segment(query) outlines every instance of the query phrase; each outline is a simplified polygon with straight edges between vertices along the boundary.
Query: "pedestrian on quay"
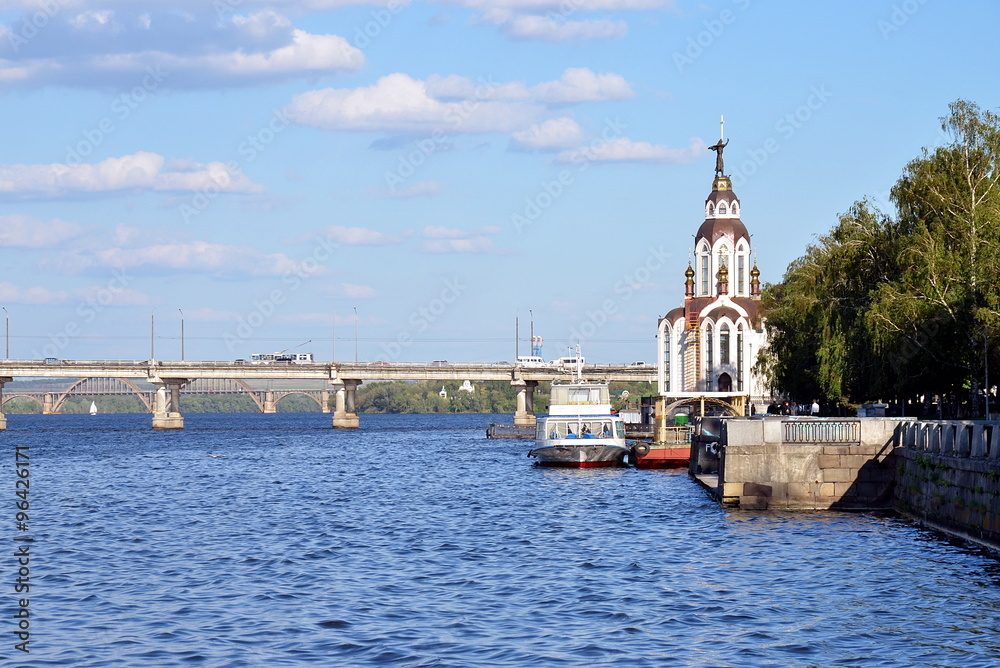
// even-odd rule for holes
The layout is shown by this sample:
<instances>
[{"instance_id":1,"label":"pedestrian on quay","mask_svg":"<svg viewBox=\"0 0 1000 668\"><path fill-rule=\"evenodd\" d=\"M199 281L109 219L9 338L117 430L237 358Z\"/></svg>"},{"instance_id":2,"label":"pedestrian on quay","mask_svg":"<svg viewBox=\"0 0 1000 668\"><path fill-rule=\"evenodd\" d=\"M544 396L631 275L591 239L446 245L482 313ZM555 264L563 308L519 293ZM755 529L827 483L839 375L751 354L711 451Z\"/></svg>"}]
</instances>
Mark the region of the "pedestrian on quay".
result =
<instances>
[{"instance_id":1,"label":"pedestrian on quay","mask_svg":"<svg viewBox=\"0 0 1000 668\"><path fill-rule=\"evenodd\" d=\"M818 400L814 399L810 409L810 416L819 416L820 408L819 403L818 405Z\"/></svg>"}]
</instances>

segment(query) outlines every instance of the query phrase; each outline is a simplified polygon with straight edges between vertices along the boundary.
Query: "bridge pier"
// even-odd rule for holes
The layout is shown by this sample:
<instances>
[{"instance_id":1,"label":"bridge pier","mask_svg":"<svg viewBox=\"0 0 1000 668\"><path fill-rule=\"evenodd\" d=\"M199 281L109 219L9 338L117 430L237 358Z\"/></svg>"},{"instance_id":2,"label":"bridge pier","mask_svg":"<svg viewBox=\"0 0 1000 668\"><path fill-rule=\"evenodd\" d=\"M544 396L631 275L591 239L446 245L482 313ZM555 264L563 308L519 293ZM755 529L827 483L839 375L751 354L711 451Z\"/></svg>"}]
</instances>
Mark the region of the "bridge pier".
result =
<instances>
[{"instance_id":1,"label":"bridge pier","mask_svg":"<svg viewBox=\"0 0 1000 668\"><path fill-rule=\"evenodd\" d=\"M55 396L51 393L46 393L43 398L42 406L43 410L43 414L53 414L55 411Z\"/></svg>"},{"instance_id":2,"label":"bridge pier","mask_svg":"<svg viewBox=\"0 0 1000 668\"><path fill-rule=\"evenodd\" d=\"M263 406L263 414L272 414L276 413L276 403L273 391L267 390L264 395Z\"/></svg>"},{"instance_id":3,"label":"bridge pier","mask_svg":"<svg viewBox=\"0 0 1000 668\"><path fill-rule=\"evenodd\" d=\"M180 411L180 390L187 380L181 379L171 379L159 381L151 381L155 388L152 424L153 429L183 429L184 419Z\"/></svg>"},{"instance_id":4,"label":"bridge pier","mask_svg":"<svg viewBox=\"0 0 1000 668\"><path fill-rule=\"evenodd\" d=\"M356 390L362 381L356 380L344 380L334 383L335 393L335 411L332 420L332 428L359 428L359 419L356 413Z\"/></svg>"},{"instance_id":5,"label":"bridge pier","mask_svg":"<svg viewBox=\"0 0 1000 668\"><path fill-rule=\"evenodd\" d=\"M12 382L13 378L11 377L0 377L0 430L5 430L7 423L6 418L2 411L3 401L3 385L8 382Z\"/></svg>"},{"instance_id":6,"label":"bridge pier","mask_svg":"<svg viewBox=\"0 0 1000 668\"><path fill-rule=\"evenodd\" d=\"M328 390L322 390L320 394L320 398L321 410L324 413L330 413L330 409L329 402L330 394Z\"/></svg>"},{"instance_id":7,"label":"bridge pier","mask_svg":"<svg viewBox=\"0 0 1000 668\"><path fill-rule=\"evenodd\" d=\"M535 426L536 422L536 418L534 410L533 399L534 389L538 386L538 381L528 381L516 379L511 382L517 388L516 411L514 415L514 424L520 426Z\"/></svg>"}]
</instances>

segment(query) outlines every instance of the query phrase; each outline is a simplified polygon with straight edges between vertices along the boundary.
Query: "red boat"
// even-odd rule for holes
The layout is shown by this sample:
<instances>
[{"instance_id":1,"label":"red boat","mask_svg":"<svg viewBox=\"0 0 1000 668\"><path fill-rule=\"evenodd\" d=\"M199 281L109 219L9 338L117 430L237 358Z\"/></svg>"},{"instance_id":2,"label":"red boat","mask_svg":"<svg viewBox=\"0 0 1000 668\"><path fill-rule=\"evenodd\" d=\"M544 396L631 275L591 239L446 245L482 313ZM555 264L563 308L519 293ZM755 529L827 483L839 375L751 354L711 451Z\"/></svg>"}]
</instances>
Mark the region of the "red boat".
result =
<instances>
[{"instance_id":1,"label":"red boat","mask_svg":"<svg viewBox=\"0 0 1000 668\"><path fill-rule=\"evenodd\" d=\"M664 443L637 443L632 448L635 465L637 469L660 469L687 468L689 464L691 449L690 437L691 433L690 427L686 426L668 427L665 431Z\"/></svg>"}]
</instances>

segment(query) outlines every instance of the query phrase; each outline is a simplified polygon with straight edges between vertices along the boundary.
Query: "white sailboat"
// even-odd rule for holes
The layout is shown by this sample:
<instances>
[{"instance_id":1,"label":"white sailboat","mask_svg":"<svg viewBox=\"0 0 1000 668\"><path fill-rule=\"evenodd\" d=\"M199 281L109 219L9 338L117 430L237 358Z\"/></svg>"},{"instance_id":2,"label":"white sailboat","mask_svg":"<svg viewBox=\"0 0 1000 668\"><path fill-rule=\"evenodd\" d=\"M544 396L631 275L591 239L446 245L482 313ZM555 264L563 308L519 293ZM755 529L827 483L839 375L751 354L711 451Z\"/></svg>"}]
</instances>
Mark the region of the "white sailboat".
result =
<instances>
[{"instance_id":1,"label":"white sailboat","mask_svg":"<svg viewBox=\"0 0 1000 668\"><path fill-rule=\"evenodd\" d=\"M96 404L93 400L92 402L89 411L91 415L96 415L98 411L97 410Z\"/></svg>"}]
</instances>

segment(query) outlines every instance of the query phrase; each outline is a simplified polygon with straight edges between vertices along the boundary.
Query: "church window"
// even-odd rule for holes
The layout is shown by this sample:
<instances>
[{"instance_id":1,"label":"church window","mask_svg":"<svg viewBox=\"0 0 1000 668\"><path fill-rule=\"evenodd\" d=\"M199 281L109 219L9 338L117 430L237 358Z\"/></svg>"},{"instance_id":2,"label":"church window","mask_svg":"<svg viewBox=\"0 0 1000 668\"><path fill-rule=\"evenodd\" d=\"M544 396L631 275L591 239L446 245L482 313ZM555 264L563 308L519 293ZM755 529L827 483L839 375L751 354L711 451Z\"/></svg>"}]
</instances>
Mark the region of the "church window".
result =
<instances>
[{"instance_id":1,"label":"church window","mask_svg":"<svg viewBox=\"0 0 1000 668\"><path fill-rule=\"evenodd\" d=\"M714 216L715 212L714 205L715 204L709 203L708 208L708 216Z\"/></svg>"},{"instance_id":2,"label":"church window","mask_svg":"<svg viewBox=\"0 0 1000 668\"><path fill-rule=\"evenodd\" d=\"M740 254L737 259L736 294L740 295L744 293L745 267L745 255Z\"/></svg>"},{"instance_id":3,"label":"church window","mask_svg":"<svg viewBox=\"0 0 1000 668\"><path fill-rule=\"evenodd\" d=\"M718 255L718 264L720 269L724 266L728 267L729 252L727 246L723 245L719 248Z\"/></svg>"},{"instance_id":4,"label":"church window","mask_svg":"<svg viewBox=\"0 0 1000 668\"><path fill-rule=\"evenodd\" d=\"M706 358L705 391L711 391L711 378L714 374L714 341L712 325L709 322L706 326Z\"/></svg>"},{"instance_id":5,"label":"church window","mask_svg":"<svg viewBox=\"0 0 1000 668\"><path fill-rule=\"evenodd\" d=\"M720 349L720 365L726 365L730 364L730 331L728 325L723 324L720 329L719 339Z\"/></svg>"},{"instance_id":6,"label":"church window","mask_svg":"<svg viewBox=\"0 0 1000 668\"><path fill-rule=\"evenodd\" d=\"M709 256L706 254L701 256L701 295L709 295Z\"/></svg>"},{"instance_id":7,"label":"church window","mask_svg":"<svg viewBox=\"0 0 1000 668\"><path fill-rule=\"evenodd\" d=\"M744 356L743 352L744 330L742 323L737 330L737 339L736 343L737 347L737 391L743 392L744 376Z\"/></svg>"},{"instance_id":8,"label":"church window","mask_svg":"<svg viewBox=\"0 0 1000 668\"><path fill-rule=\"evenodd\" d=\"M718 211L720 215L725 215L727 212L727 210L725 202L720 202L719 206L718 207Z\"/></svg>"},{"instance_id":9,"label":"church window","mask_svg":"<svg viewBox=\"0 0 1000 668\"><path fill-rule=\"evenodd\" d=\"M664 385L662 389L664 391L670 391L670 363L671 341L671 330L669 324L664 328L663 337L663 369Z\"/></svg>"},{"instance_id":10,"label":"church window","mask_svg":"<svg viewBox=\"0 0 1000 668\"><path fill-rule=\"evenodd\" d=\"M739 207L738 203L734 202L731 207L731 212L734 216L739 214Z\"/></svg>"}]
</instances>

